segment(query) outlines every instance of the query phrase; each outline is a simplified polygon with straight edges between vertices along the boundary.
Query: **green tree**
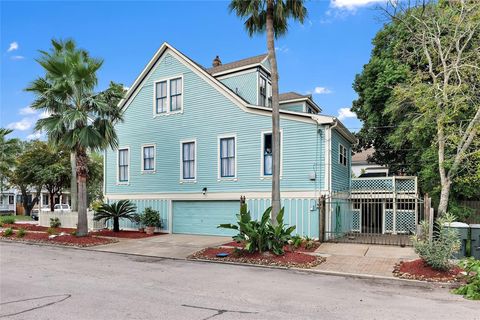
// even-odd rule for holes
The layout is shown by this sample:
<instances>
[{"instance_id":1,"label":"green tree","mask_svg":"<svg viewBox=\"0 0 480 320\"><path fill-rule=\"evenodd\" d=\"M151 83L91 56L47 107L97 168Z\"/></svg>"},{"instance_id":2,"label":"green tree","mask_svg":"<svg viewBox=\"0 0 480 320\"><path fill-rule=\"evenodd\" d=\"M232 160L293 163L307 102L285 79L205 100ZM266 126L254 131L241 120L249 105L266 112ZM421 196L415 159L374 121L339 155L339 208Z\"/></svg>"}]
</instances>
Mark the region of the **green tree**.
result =
<instances>
[{"instance_id":1,"label":"green tree","mask_svg":"<svg viewBox=\"0 0 480 320\"><path fill-rule=\"evenodd\" d=\"M98 153L91 153L89 159L88 166L89 178L87 182L87 205L90 206L93 201L98 201L103 199L103 156Z\"/></svg>"},{"instance_id":2,"label":"green tree","mask_svg":"<svg viewBox=\"0 0 480 320\"><path fill-rule=\"evenodd\" d=\"M271 67L272 97L272 140L273 148L272 160L273 164L272 169L272 223L276 223L276 217L279 213L281 204L280 191L280 126L279 103L278 72L276 55L275 50L275 39L287 33L288 27L288 20L292 19L303 23L307 13L303 0L232 0L229 6L230 12L235 12L237 16L245 19L245 27L250 36L260 33L266 32L267 38L268 57Z\"/></svg>"},{"instance_id":3,"label":"green tree","mask_svg":"<svg viewBox=\"0 0 480 320\"><path fill-rule=\"evenodd\" d=\"M41 56L37 61L45 71L45 76L38 78L32 82L26 90L35 94L35 99L31 108L45 110L50 116L37 121L36 129L45 131L50 141L75 153L76 176L78 187L78 221L77 236L86 236L88 232L87 217L87 188L89 152L102 150L109 147L117 149L118 141L114 127L115 123L122 120L122 112L117 106L124 94L123 86L111 83L107 90L96 93L95 88L98 82L97 72L104 62L100 59L94 58L85 50L78 48L73 40L61 41L52 40L52 49L48 52L40 50Z\"/></svg>"},{"instance_id":4,"label":"green tree","mask_svg":"<svg viewBox=\"0 0 480 320\"><path fill-rule=\"evenodd\" d=\"M28 143L24 143L22 147L22 152L17 156L14 169L9 172L8 177L9 182L20 190L22 197L22 205L27 216L29 216L33 207L37 204L40 198L43 184L43 176L42 178L43 169L48 164L45 158L44 154L46 143L38 141ZM33 193L31 197L29 197L29 193Z\"/></svg>"},{"instance_id":5,"label":"green tree","mask_svg":"<svg viewBox=\"0 0 480 320\"><path fill-rule=\"evenodd\" d=\"M54 199L55 195L61 195L63 190L69 187L70 177L71 179L70 170L70 154L67 150L62 150L54 146L44 143L43 153L42 153L44 164L39 173L40 175L40 180L45 188L49 192L50 204L50 211L54 211L54 205L55 207Z\"/></svg>"},{"instance_id":6,"label":"green tree","mask_svg":"<svg viewBox=\"0 0 480 320\"><path fill-rule=\"evenodd\" d=\"M9 129L0 128L0 192L3 191L6 182L6 178L11 169L14 167L17 154L20 150L20 141L15 138L8 138L7 136L14 131Z\"/></svg>"},{"instance_id":7,"label":"green tree","mask_svg":"<svg viewBox=\"0 0 480 320\"><path fill-rule=\"evenodd\" d=\"M403 8L399 4L391 15L393 20L375 37L372 58L355 81L354 87L359 94L359 99L354 102L352 109L366 125L359 134L362 147L375 146L374 160L389 165L392 169L418 175L424 192L432 192L438 196L438 210L441 215L448 211L451 189L455 191L453 199L463 195L470 196L480 189L480 180L469 179L479 168L478 155L480 151L477 139L480 121L480 98L478 94L480 86L480 56L479 52L480 34L480 8L477 2L449 2L441 1L428 3L421 7ZM468 192L463 192L459 185L468 186Z\"/></svg>"}]
</instances>

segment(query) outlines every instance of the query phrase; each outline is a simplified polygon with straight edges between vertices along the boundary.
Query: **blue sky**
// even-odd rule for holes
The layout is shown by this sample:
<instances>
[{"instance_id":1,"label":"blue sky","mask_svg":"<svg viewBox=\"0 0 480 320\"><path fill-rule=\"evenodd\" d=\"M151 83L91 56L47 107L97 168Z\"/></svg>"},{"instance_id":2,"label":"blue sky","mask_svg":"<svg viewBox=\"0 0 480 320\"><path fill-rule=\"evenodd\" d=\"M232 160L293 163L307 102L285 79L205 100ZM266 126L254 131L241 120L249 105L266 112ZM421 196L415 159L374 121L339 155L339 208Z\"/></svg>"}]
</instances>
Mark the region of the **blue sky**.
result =
<instances>
[{"instance_id":1,"label":"blue sky","mask_svg":"<svg viewBox=\"0 0 480 320\"><path fill-rule=\"evenodd\" d=\"M99 74L99 90L104 89L111 80L130 86L160 45L166 41L202 65L210 66L213 58L218 54L224 63L266 52L265 35L249 37L244 30L243 22L227 9L228 1L148 1L144 2L112 1L95 2L91 1L56 1L52 2L0 1L0 15L1 75L0 126L14 129L14 136L29 139L37 136L33 131L34 122L43 115L28 108L33 96L23 90L29 82L42 74L42 70L34 59L38 57L38 50L49 50L51 38L74 38L79 46L88 50L94 56L104 58L104 64ZM315 102L323 107L323 113L340 117L347 127L356 132L361 124L348 109L356 96L352 88L354 77L369 60L372 39L383 24L381 14L375 7L381 0L324 0L306 2L310 17L303 25L291 24L288 34L277 41L276 45L278 54L281 92L294 91L313 94Z\"/></svg>"}]
</instances>

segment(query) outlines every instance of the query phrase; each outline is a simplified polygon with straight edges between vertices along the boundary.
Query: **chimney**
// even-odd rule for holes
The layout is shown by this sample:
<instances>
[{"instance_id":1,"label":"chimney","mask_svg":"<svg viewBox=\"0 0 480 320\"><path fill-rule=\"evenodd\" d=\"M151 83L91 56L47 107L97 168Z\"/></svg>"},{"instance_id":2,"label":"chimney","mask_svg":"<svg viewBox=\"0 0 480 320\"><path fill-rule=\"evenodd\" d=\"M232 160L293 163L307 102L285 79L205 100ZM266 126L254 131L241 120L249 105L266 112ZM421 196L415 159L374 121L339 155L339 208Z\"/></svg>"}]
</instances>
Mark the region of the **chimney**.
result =
<instances>
[{"instance_id":1,"label":"chimney","mask_svg":"<svg viewBox=\"0 0 480 320\"><path fill-rule=\"evenodd\" d=\"M222 65L222 63L218 55L217 55L215 59L213 60L212 65L214 67L216 67Z\"/></svg>"}]
</instances>

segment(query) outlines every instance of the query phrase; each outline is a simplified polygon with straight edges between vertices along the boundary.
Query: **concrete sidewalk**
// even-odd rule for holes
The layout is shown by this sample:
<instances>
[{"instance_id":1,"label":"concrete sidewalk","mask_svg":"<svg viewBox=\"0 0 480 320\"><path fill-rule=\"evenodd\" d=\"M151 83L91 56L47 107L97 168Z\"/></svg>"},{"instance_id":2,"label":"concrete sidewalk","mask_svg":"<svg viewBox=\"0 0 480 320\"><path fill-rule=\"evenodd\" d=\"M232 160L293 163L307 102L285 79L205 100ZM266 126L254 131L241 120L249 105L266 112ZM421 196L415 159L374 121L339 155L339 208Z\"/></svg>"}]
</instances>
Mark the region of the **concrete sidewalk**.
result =
<instances>
[{"instance_id":1,"label":"concrete sidewalk","mask_svg":"<svg viewBox=\"0 0 480 320\"><path fill-rule=\"evenodd\" d=\"M140 239L121 239L116 243L93 247L88 248L91 250L110 252L132 254L159 257L179 259L184 259L188 256L204 248L217 246L232 241L231 237L211 236L194 235L172 234L166 234L162 235Z\"/></svg>"},{"instance_id":2,"label":"concrete sidewalk","mask_svg":"<svg viewBox=\"0 0 480 320\"><path fill-rule=\"evenodd\" d=\"M378 245L354 244L332 243L323 243L314 253L326 257L326 262L313 269L324 271L364 275L370 275L386 277L393 277L392 273L394 265L400 261L417 259L419 255L416 255L412 247L405 247Z\"/></svg>"}]
</instances>

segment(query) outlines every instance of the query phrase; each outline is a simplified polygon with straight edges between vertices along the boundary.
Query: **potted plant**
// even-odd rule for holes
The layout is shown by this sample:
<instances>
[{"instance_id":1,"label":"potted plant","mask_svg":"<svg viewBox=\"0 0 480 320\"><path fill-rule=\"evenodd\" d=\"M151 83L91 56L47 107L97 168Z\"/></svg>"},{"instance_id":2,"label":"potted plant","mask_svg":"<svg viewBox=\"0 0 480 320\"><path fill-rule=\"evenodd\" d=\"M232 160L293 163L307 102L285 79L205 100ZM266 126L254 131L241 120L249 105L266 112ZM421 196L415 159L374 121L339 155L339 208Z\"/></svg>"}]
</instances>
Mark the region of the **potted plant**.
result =
<instances>
[{"instance_id":1,"label":"potted plant","mask_svg":"<svg viewBox=\"0 0 480 320\"><path fill-rule=\"evenodd\" d=\"M149 235L155 234L154 233L156 227L161 227L161 222L160 215L158 211L151 208L146 208L143 213L141 217L141 222L145 227L145 232Z\"/></svg>"}]
</instances>

